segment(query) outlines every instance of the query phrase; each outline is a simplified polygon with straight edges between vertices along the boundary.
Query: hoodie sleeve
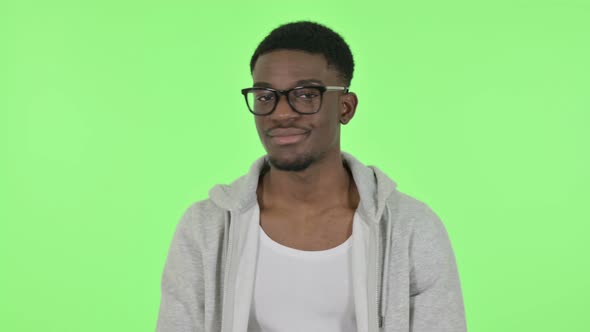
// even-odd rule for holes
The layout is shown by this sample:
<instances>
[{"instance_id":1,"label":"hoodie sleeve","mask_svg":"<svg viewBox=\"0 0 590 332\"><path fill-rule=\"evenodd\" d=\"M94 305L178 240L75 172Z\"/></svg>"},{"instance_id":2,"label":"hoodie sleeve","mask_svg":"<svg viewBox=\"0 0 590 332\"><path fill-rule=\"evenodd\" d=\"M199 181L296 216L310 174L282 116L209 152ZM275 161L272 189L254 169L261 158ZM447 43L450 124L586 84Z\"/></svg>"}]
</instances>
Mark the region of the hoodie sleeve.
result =
<instances>
[{"instance_id":1,"label":"hoodie sleeve","mask_svg":"<svg viewBox=\"0 0 590 332\"><path fill-rule=\"evenodd\" d=\"M203 283L202 277L203 263L199 242L189 224L197 214L192 206L186 211L178 224L170 246L161 281L161 299L156 332L194 332L203 331L204 295L202 294L203 287L197 287Z\"/></svg>"},{"instance_id":2,"label":"hoodie sleeve","mask_svg":"<svg viewBox=\"0 0 590 332\"><path fill-rule=\"evenodd\" d=\"M435 213L425 205L422 205L414 220L413 231L410 241L410 332L461 332L466 331L466 325L461 287L455 258L446 229Z\"/></svg>"}]
</instances>

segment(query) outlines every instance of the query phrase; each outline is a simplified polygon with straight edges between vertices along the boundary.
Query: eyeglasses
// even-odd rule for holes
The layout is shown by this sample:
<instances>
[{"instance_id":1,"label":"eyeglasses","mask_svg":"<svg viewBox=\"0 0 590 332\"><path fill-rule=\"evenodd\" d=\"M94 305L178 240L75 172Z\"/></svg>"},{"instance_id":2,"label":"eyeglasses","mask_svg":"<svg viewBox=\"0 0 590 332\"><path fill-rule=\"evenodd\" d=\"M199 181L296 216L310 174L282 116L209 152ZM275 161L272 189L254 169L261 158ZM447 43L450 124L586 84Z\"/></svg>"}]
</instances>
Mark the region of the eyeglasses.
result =
<instances>
[{"instance_id":1,"label":"eyeglasses","mask_svg":"<svg viewBox=\"0 0 590 332\"><path fill-rule=\"evenodd\" d=\"M322 104L323 94L330 91L342 91L346 94L349 90L349 87L331 86L321 86L305 86L284 90L278 90L270 88L257 87L241 89L241 91L245 98L249 111L255 115L263 116L271 114L275 110L281 95L285 95L289 104L294 111L301 114L310 114L317 113L320 109Z\"/></svg>"}]
</instances>

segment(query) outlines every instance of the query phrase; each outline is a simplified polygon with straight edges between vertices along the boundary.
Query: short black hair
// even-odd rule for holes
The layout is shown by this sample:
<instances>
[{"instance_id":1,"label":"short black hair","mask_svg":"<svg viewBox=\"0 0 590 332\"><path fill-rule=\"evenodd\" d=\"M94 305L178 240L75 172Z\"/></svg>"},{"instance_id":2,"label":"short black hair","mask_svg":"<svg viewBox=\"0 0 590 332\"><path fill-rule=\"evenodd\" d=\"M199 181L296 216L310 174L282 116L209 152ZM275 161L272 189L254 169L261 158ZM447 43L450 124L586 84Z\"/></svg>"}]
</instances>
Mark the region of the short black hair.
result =
<instances>
[{"instance_id":1,"label":"short black hair","mask_svg":"<svg viewBox=\"0 0 590 332\"><path fill-rule=\"evenodd\" d=\"M353 77L354 65L353 57L350 49L348 45L340 35L329 28L321 24L309 21L298 21L281 25L270 32L258 46L253 55L250 62L250 69L252 73L257 60L263 54L282 49L295 50L300 50L315 54L322 54L327 61L328 66L334 66L348 87Z\"/></svg>"}]
</instances>

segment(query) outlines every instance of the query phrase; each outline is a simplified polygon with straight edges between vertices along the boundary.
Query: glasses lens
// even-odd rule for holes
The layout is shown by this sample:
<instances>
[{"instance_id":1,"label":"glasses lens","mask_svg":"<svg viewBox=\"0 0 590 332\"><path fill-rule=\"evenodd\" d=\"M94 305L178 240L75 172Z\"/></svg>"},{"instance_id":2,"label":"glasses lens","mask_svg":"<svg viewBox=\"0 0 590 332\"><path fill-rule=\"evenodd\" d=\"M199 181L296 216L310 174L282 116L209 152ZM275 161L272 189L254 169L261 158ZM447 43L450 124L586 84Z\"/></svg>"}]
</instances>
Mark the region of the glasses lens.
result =
<instances>
[{"instance_id":1,"label":"glasses lens","mask_svg":"<svg viewBox=\"0 0 590 332\"><path fill-rule=\"evenodd\" d=\"M305 87L292 90L289 94L289 100L296 110L302 113L314 113L318 112L321 105L322 100L322 95L321 90L316 88L310 87Z\"/></svg>"},{"instance_id":2,"label":"glasses lens","mask_svg":"<svg viewBox=\"0 0 590 332\"><path fill-rule=\"evenodd\" d=\"M274 107L275 103L276 96L274 92L266 90L255 90L257 89L249 91L246 95L248 106L253 113L258 114L266 114L271 112Z\"/></svg>"}]
</instances>

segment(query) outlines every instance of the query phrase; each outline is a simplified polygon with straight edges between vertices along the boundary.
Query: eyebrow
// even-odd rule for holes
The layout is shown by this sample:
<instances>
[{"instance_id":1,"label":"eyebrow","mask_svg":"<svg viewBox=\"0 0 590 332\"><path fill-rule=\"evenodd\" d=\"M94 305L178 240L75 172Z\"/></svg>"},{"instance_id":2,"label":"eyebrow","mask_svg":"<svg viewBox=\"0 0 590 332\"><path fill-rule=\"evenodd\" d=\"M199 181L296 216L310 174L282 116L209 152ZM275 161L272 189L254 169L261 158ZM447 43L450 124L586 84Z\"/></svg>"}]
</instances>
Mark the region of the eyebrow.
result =
<instances>
[{"instance_id":1,"label":"eyebrow","mask_svg":"<svg viewBox=\"0 0 590 332\"><path fill-rule=\"evenodd\" d=\"M315 79L306 79L304 80L300 80L296 82L295 81L295 86L314 85L324 85L324 84L321 80ZM267 87L269 88L273 86L269 83L265 82L255 82L253 86L254 87Z\"/></svg>"}]
</instances>

